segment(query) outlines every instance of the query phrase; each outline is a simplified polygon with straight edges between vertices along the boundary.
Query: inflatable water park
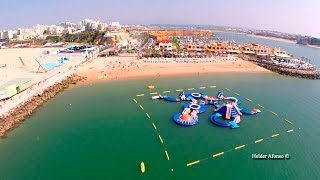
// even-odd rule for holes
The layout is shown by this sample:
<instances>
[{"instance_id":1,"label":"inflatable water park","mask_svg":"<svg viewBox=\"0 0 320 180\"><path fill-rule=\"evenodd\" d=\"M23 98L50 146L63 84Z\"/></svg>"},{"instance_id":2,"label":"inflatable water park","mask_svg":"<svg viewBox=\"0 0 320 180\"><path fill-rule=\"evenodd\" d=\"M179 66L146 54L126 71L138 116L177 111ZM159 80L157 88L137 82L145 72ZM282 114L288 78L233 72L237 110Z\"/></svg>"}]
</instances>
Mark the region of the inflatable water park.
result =
<instances>
[{"instance_id":1,"label":"inflatable water park","mask_svg":"<svg viewBox=\"0 0 320 180\"><path fill-rule=\"evenodd\" d=\"M246 115L254 115L261 112L259 109L254 108L251 110L247 110L240 107L241 101L239 98L225 96L223 92L219 92L215 97L211 97L203 93L194 92L186 94L182 91L177 98L171 97L167 95L163 95L153 96L152 99L164 100L170 102L185 102L182 112L177 113L173 115L173 121L179 125L184 126L193 126L199 123L199 114L203 113L207 110L206 106L213 107L213 114L209 118L212 123L217 126L224 127L228 127L232 129L240 128L239 124L241 121L241 116Z\"/></svg>"}]
</instances>

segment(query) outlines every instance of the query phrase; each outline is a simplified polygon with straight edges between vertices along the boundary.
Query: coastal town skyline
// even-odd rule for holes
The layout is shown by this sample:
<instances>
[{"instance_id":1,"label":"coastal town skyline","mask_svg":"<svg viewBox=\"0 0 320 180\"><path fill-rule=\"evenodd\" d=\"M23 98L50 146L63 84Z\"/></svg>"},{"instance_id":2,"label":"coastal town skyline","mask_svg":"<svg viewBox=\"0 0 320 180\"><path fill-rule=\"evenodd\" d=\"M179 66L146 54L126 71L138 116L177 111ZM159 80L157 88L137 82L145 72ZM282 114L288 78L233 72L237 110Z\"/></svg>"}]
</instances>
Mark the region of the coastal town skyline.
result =
<instances>
[{"instance_id":1,"label":"coastal town skyline","mask_svg":"<svg viewBox=\"0 0 320 180\"><path fill-rule=\"evenodd\" d=\"M0 12L0 20L1 24L0 29L13 29L30 27L36 24L57 24L68 21L71 22L78 22L85 18L94 19L100 19L105 22L119 21L123 24L175 24L210 25L267 30L273 30L287 33L307 35L320 38L320 34L317 30L316 20L320 18L320 14L317 14L316 7L320 7L320 2L310 0L306 1L291 1L285 0L280 2L272 0L265 4L261 2L253 2L246 0L235 2L228 1L220 2L211 1L191 2L182 5L180 1L170 2L171 6L167 6L166 0L159 2L152 2L141 0L133 2L120 1L114 2L95 0L89 4L77 3L73 1L64 2L62 7L60 0L56 1L46 1L46 3L41 3L36 0L32 3L21 2L16 0L3 2L3 7L14 7L15 11L5 9ZM290 2L290 8L283 8ZM70 8L77 10L70 13ZM177 14L178 10L183 12ZM293 23L292 18L296 20ZM302 14L297 12L305 12ZM44 14L41 16L36 14ZM299 21L299 24L294 23Z\"/></svg>"}]
</instances>

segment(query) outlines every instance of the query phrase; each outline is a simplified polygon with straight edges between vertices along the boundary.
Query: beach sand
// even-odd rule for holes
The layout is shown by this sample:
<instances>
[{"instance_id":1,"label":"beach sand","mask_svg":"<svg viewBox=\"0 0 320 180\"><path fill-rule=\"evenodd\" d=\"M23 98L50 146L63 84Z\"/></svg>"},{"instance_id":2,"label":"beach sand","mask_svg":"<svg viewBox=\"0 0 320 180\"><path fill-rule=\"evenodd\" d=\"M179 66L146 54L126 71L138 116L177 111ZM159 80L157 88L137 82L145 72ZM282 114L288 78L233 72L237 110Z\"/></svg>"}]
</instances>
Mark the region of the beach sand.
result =
<instances>
[{"instance_id":1,"label":"beach sand","mask_svg":"<svg viewBox=\"0 0 320 180\"><path fill-rule=\"evenodd\" d=\"M34 78L34 83L31 87L8 99L0 101L0 118L8 119L0 124L0 137L4 136L7 132L18 124L35 110L44 101L42 96L46 91L49 99L56 94L55 90L59 92L61 88L64 88L63 81L69 78L70 82L74 85L72 75L80 75L79 81L84 77L88 78L83 82L78 84L82 85L89 83L93 83L101 81L108 81L139 78L157 78L169 76L174 76L191 75L198 76L211 73L271 73L271 72L252 63L235 57L230 58L222 57L217 57L210 62L206 63L179 63L174 61L163 63L156 63L146 62L142 59L135 57L123 57L119 56L109 57L103 57L92 59L85 61L85 57L79 53L75 54L41 55L45 51L56 51L59 49L51 48L28 48L24 49L1 49L0 52L1 59L0 64L4 64L7 66L0 68L0 86L5 83L15 78ZM62 56L70 58L70 61L62 66L49 71L45 73L37 73L36 70L39 65L34 59L38 59L41 64L48 62L57 62ZM30 99L36 99L36 105L30 105ZM19 57L23 58L23 63L19 61ZM22 117L20 112L21 110L25 113ZM51 92L50 88L55 86Z\"/></svg>"},{"instance_id":2,"label":"beach sand","mask_svg":"<svg viewBox=\"0 0 320 180\"><path fill-rule=\"evenodd\" d=\"M51 85L73 74L76 74L87 78L84 83L92 83L102 81L106 81L121 80L139 78L156 78L172 76L194 75L197 76L213 73L271 73L271 71L267 70L252 63L235 57L230 58L222 57L215 57L214 62L202 63L179 63L175 61L168 63L156 63L144 62L143 59L139 59L136 57L123 57L119 56L109 57L100 57L83 64L77 65L85 59L81 54L63 54L44 56L41 54L45 51L57 51L59 48L26 48L24 49L1 49L0 52L1 59L0 64L6 64L6 67L0 68L0 86L9 81L16 78L34 78L34 85L32 89L25 91L14 96L5 102L0 101L0 111L2 114L9 111L17 105L22 103L32 96L42 92ZM37 63L34 59L38 59L41 64L48 62L57 62L60 57L65 56L70 58L70 62L58 68L49 71L45 73L37 73L36 71L39 65ZM20 62L19 57L23 59L24 65Z\"/></svg>"},{"instance_id":3,"label":"beach sand","mask_svg":"<svg viewBox=\"0 0 320 180\"><path fill-rule=\"evenodd\" d=\"M16 78L34 78L36 81L48 75L48 73L35 73L38 69L39 65L35 60L36 59L42 64L50 62L57 62L60 57L65 56L70 58L74 61L78 61L84 58L82 56L73 54L55 55L50 55L44 56L42 53L46 51L57 51L61 48L11 48L7 49L0 49L0 65L4 65L6 66L0 69L0 85L6 82ZM24 66L18 57L21 57L25 65ZM39 72L44 72L41 68ZM48 72L52 73L53 71Z\"/></svg>"},{"instance_id":4,"label":"beach sand","mask_svg":"<svg viewBox=\"0 0 320 180\"><path fill-rule=\"evenodd\" d=\"M231 61L224 57L216 57L215 62L203 63L178 63L174 61L170 63L149 63L135 57L128 57L114 56L112 57L100 57L93 60L92 62L80 65L77 69L73 70L76 74L87 77L87 82L104 81L122 79L140 78L149 77L160 77L186 75L200 75L212 73L270 73L270 71L260 67L250 62L235 58L237 61ZM79 61L85 58L79 54L62 54L46 56L41 54L45 51L56 51L60 48L25 48L21 49L0 49L0 64L4 64L7 66L0 69L0 85L15 78L34 78L35 82L40 81L50 74L54 74L61 71L68 71L63 68L58 68L45 73L35 73L39 66L34 59L38 59L41 64L48 62L57 62L58 59L63 56L70 57L70 63ZM19 57L23 58L24 67L20 61Z\"/></svg>"},{"instance_id":5,"label":"beach sand","mask_svg":"<svg viewBox=\"0 0 320 180\"><path fill-rule=\"evenodd\" d=\"M264 36L256 35L247 34L248 36L257 38L271 40L281 42L292 44L296 44L296 41L284 39L272 37L268 37Z\"/></svg>"},{"instance_id":6,"label":"beach sand","mask_svg":"<svg viewBox=\"0 0 320 180\"><path fill-rule=\"evenodd\" d=\"M143 62L143 60L139 60L135 57L107 57L105 58L98 58L93 61L89 66L79 68L78 75L87 77L86 83L90 82L91 83L99 81L118 80L150 77L154 78L174 76L191 75L201 75L215 73L260 73L271 73L271 71L258 66L250 62L239 59L238 57L236 61L230 61L223 58L216 58L216 62L202 63L179 63L175 62L165 63L155 63Z\"/></svg>"}]
</instances>

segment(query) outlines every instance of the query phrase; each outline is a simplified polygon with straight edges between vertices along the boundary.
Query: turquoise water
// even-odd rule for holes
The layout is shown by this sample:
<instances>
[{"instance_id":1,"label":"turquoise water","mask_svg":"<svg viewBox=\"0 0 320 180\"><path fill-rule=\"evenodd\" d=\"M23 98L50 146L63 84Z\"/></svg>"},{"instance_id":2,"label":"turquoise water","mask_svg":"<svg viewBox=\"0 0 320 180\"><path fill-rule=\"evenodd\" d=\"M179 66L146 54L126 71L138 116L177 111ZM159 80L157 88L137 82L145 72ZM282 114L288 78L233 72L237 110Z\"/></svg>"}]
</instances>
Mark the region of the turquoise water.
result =
<instances>
[{"instance_id":1,"label":"turquoise water","mask_svg":"<svg viewBox=\"0 0 320 180\"><path fill-rule=\"evenodd\" d=\"M196 77L188 77L110 82L84 86L63 92L42 107L31 117L19 127L9 133L7 138L0 141L0 179L201 179L205 178L228 179L316 179L320 172L320 146L318 142L320 121L318 117L320 105L319 81L306 80L276 75L215 75ZM149 95L142 97L133 97L137 94L150 92L144 88L152 82L156 87L155 91L160 92L182 88L196 88L213 85L218 87L202 89L201 91L214 96L219 91L224 91L226 95L235 96L234 92L239 93L243 102L242 106L249 109L257 106L257 102L269 110L261 109L262 113L255 116L243 116L239 129L234 130L214 126L208 119L213 110L209 105L206 113L200 115L200 123L193 127L182 127L175 125L171 119L173 114L181 111L183 103L173 103L157 100L151 100ZM251 155L260 153L289 154L291 158L287 160L252 160ZM149 114L163 140L170 157L168 161L156 132L147 117L145 111ZM147 170L145 174L140 173L140 161L145 161ZM224 155L218 158L202 160L223 151ZM200 163L187 168L186 164L201 159ZM243 144L248 144L245 148L237 150L232 149ZM261 138L266 140L257 144L249 144ZM283 120L284 116L295 124L292 125ZM270 138L270 135L281 133L278 137ZM274 116L268 110L278 113L279 117ZM133 103L132 98L136 98L138 104ZM247 101L245 97L250 98L254 103ZM142 104L145 112L137 105ZM176 92L168 93L176 97ZM295 130L290 133L285 132L291 129ZM224 89L229 88L231 92Z\"/></svg>"},{"instance_id":2,"label":"turquoise water","mask_svg":"<svg viewBox=\"0 0 320 180\"><path fill-rule=\"evenodd\" d=\"M8 134L7 138L0 140L0 179L127 179L271 179L318 179L320 172L320 151L319 138L320 81L300 79L272 74L258 74L228 75L214 74L205 76L137 80L110 82L88 85L68 90L60 94L42 107L21 125ZM226 128L221 128L212 124L208 119L214 109L208 105L207 111L199 116L201 123L192 127L181 127L175 124L171 119L174 114L181 111L183 103L172 103L159 100L151 100L149 93L171 90L170 95L177 96L175 90L180 88L196 88L193 92L203 92L213 96L219 91L224 91L225 95L240 97L243 102L241 106L248 109L256 107L261 109L263 113L253 116L243 116L239 129L233 130ZM255 42L271 46L281 47L297 57L303 56L312 59L315 64L319 66L320 50L302 46L249 37L245 35L235 35L228 33L219 33L220 38L233 39L244 43ZM251 158L252 154L270 154L290 154L290 159L282 160L255 160ZM140 174L140 161L146 162L146 174ZM149 92L145 87L150 84L154 84L157 88ZM220 152L226 153L216 158L209 158ZM185 165L200 160L198 164L189 167ZM246 145L243 149L233 150L240 145ZM136 97L134 95L144 93L145 97ZM168 151L170 160L168 161L164 151ZM161 136L164 143L160 143L158 132ZM260 143L253 142L260 139L265 139ZM275 116L270 111L276 112L280 116ZM157 132L152 125L152 122L157 126ZM150 115L151 120L147 119L146 112ZM140 103L144 107L144 111L139 107ZM271 138L275 133L280 136ZM139 104L134 103L133 98L137 100ZM285 132L291 129L295 130L289 133ZM263 105L265 109L261 108L257 104ZM285 119L290 120L293 124L288 123ZM199 90L203 85L207 88ZM214 85L218 87L209 88ZM252 102L244 98L249 98Z\"/></svg>"}]
</instances>

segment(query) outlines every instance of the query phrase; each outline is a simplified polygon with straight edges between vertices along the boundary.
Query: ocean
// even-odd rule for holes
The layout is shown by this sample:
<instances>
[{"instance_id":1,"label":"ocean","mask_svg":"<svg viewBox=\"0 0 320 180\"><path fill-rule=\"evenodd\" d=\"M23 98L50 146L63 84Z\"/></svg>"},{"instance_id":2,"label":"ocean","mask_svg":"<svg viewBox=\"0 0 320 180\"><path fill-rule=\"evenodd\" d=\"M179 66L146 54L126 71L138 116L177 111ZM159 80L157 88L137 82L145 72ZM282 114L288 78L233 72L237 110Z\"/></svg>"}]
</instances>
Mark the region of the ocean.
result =
<instances>
[{"instance_id":1,"label":"ocean","mask_svg":"<svg viewBox=\"0 0 320 180\"><path fill-rule=\"evenodd\" d=\"M296 179L317 179L320 173L320 146L318 142L320 121L318 117L320 106L320 81L302 79L274 74L212 74L212 75L169 78L117 81L84 85L64 91L48 102L22 124L9 133L5 139L0 140L0 179L186 179ZM182 127L175 124L171 119L174 114L182 111L183 102L172 103L161 100L151 100L151 93L155 92L163 94L164 90L173 97L179 94L175 91L181 88L188 92L201 92L214 96L221 90L228 96L239 97L242 101L241 107L248 109L257 108L263 112L250 116L243 115L239 129L233 129L218 127L209 122L209 117L213 112L213 107L207 105L207 111L199 116L199 124L191 127ZM286 46L299 49L299 51L287 50L291 54L297 53L310 58L315 62L319 62L320 50L301 46L271 41L279 47ZM251 154L272 154L285 155L289 157L285 159L253 159ZM140 170L140 164L143 160L146 166L146 173L142 174ZM224 34L231 37L248 38L241 35ZM145 88L152 83L156 88L152 90ZM188 166L192 161L198 163ZM136 94L145 94L138 98ZM220 156L212 157L223 152ZM261 40L254 38L257 42Z\"/></svg>"}]
</instances>

